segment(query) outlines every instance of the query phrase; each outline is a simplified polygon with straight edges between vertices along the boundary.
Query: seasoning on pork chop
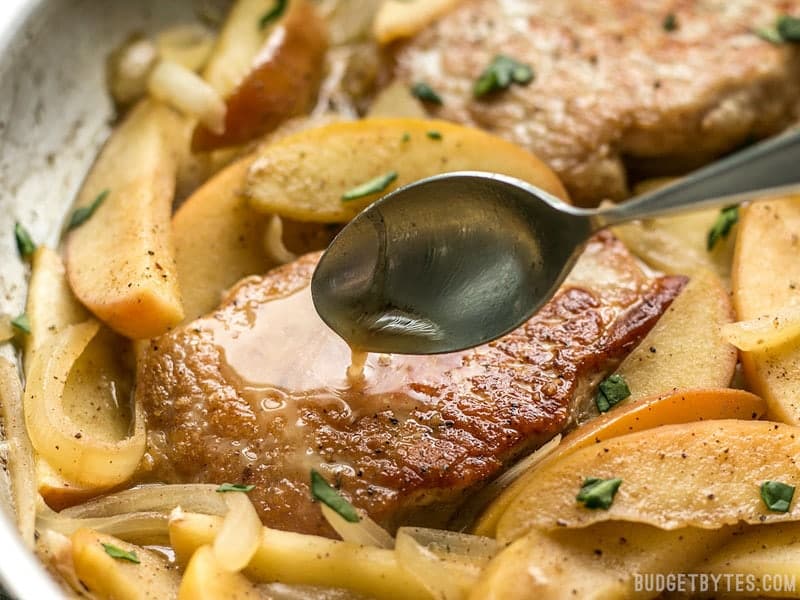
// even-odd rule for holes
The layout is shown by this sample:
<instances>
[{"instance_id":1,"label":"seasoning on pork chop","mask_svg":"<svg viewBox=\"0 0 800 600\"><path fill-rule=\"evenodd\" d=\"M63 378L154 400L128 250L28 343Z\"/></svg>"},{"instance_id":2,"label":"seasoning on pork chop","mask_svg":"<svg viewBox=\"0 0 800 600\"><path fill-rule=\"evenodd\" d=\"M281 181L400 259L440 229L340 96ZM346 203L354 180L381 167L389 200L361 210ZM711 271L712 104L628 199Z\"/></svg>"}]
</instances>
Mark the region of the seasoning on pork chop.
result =
<instances>
[{"instance_id":1,"label":"seasoning on pork chop","mask_svg":"<svg viewBox=\"0 0 800 600\"><path fill-rule=\"evenodd\" d=\"M619 199L627 195L625 163L655 175L692 168L751 139L771 135L796 119L800 98L800 44L775 45L757 37L752 30L774 24L777 14L800 14L800 0L785 0L464 0L461 5L396 51L396 76L410 85L425 81L444 100L442 106L427 105L436 117L481 127L532 150L558 173L576 204L596 204L604 198ZM498 53L532 66L535 80L477 100L473 96L473 84ZM674 27L664 27L667 16L674 15Z\"/></svg>"},{"instance_id":2,"label":"seasoning on pork chop","mask_svg":"<svg viewBox=\"0 0 800 600\"><path fill-rule=\"evenodd\" d=\"M312 306L309 284L318 255L309 255L260 277L248 278L235 287L217 311L152 341L139 363L137 395L148 413L148 477L170 482L229 482L255 485L250 495L266 525L307 533L331 533L309 495L309 473L313 467L340 486L345 496L391 530L402 523L442 525L467 494L494 477L514 458L542 444L584 414L594 385L646 334L682 287L683 277L648 277L616 238L603 233L591 241L575 269L556 297L522 327L494 342L469 351L437 356L369 355L362 384L349 385L345 374L351 358L348 346L320 321Z\"/></svg>"}]
</instances>

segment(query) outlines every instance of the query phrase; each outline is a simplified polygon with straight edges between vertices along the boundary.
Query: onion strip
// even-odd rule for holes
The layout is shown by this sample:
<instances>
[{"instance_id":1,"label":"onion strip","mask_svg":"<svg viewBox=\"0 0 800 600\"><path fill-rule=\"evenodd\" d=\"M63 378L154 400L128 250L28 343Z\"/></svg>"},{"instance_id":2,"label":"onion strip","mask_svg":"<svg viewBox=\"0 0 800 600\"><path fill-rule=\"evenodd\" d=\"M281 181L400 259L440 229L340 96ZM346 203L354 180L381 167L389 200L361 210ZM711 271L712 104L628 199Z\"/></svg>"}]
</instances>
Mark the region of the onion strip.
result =
<instances>
[{"instance_id":1,"label":"onion strip","mask_svg":"<svg viewBox=\"0 0 800 600\"><path fill-rule=\"evenodd\" d=\"M66 536L70 536L80 529L90 529L119 538L132 543L140 542L145 543L169 543L169 514L162 512L136 512L104 517L77 518L65 517L59 513L51 512L41 512L36 519L36 528L40 531L52 531Z\"/></svg>"},{"instance_id":2,"label":"onion strip","mask_svg":"<svg viewBox=\"0 0 800 600\"><path fill-rule=\"evenodd\" d=\"M148 89L151 96L175 108L184 114L196 118L211 131L217 134L224 133L225 126L226 104L216 90L199 76L182 65L169 61L162 61L153 69L148 81Z\"/></svg>"},{"instance_id":3,"label":"onion strip","mask_svg":"<svg viewBox=\"0 0 800 600\"><path fill-rule=\"evenodd\" d=\"M6 438L13 497L18 526L22 538L29 547L34 546L34 529L36 513L36 503L37 493L33 449L25 427L25 418L23 412L23 393L16 366L7 360L0 357L0 407Z\"/></svg>"},{"instance_id":4,"label":"onion strip","mask_svg":"<svg viewBox=\"0 0 800 600\"><path fill-rule=\"evenodd\" d=\"M321 502L320 506L325 519L341 538L344 541L366 546L389 549L394 548L394 538L385 530L367 515L359 511L360 520L356 522L349 522L335 511Z\"/></svg>"},{"instance_id":5,"label":"onion strip","mask_svg":"<svg viewBox=\"0 0 800 600\"><path fill-rule=\"evenodd\" d=\"M245 492L224 492L224 499L229 509L224 519L219 532L213 543L214 556L222 567L229 571L235 572L243 569L250 561L260 545L262 532L262 524L258 515Z\"/></svg>"},{"instance_id":6,"label":"onion strip","mask_svg":"<svg viewBox=\"0 0 800 600\"><path fill-rule=\"evenodd\" d=\"M270 219L265 229L263 240L264 249L267 256L278 264L285 264L294 261L297 257L297 255L288 250L283 241L283 219L278 215L273 215Z\"/></svg>"},{"instance_id":7,"label":"onion strip","mask_svg":"<svg viewBox=\"0 0 800 600\"><path fill-rule=\"evenodd\" d=\"M182 484L164 485L146 485L97 498L76 506L68 508L58 513L61 517L80 518L107 517L129 513L157 511L166 514L179 506L188 511L222 516L226 513L227 507L222 494L216 492L218 486L211 484Z\"/></svg>"},{"instance_id":8,"label":"onion strip","mask_svg":"<svg viewBox=\"0 0 800 600\"><path fill-rule=\"evenodd\" d=\"M403 527L398 530L395 551L400 566L417 579L420 584L435 598L446 600L462 600L468 597L470 591L478 579L483 569L498 550L498 546L494 539L442 530L407 527Z\"/></svg>"},{"instance_id":9,"label":"onion strip","mask_svg":"<svg viewBox=\"0 0 800 600\"><path fill-rule=\"evenodd\" d=\"M140 405L135 405L132 435L124 440L111 442L95 439L83 433L65 413L61 403L67 378L73 365L99 330L98 321L91 320L81 324L69 326L46 343L34 354L24 396L25 421L34 449L63 476L75 482L96 487L110 487L128 480L134 473L144 453L146 440L143 415Z\"/></svg>"}]
</instances>

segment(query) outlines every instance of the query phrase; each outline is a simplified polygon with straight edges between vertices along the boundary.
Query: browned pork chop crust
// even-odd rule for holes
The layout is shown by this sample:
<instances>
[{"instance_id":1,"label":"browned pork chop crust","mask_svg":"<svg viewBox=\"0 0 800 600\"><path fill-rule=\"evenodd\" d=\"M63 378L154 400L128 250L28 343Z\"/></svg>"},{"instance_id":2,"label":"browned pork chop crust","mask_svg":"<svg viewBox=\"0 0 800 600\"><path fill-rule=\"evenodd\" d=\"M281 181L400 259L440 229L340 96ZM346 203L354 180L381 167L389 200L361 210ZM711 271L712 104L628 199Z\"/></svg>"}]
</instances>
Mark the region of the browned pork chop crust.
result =
<instances>
[{"instance_id":1,"label":"browned pork chop crust","mask_svg":"<svg viewBox=\"0 0 800 600\"><path fill-rule=\"evenodd\" d=\"M576 204L595 204L604 198L620 199L627 195L625 160L655 173L692 167L749 140L774 133L795 119L800 93L800 44L775 45L757 37L752 30L774 24L777 14L800 14L800 0L467 0L396 52L398 78L410 84L427 81L443 99L442 107L428 106L437 117L484 128L532 150L558 173ZM472 96L473 83L496 54L504 54L533 66L536 80L526 87L516 85L487 99L475 100ZM673 31L663 25L669 14L675 15Z\"/></svg>"},{"instance_id":2,"label":"browned pork chop crust","mask_svg":"<svg viewBox=\"0 0 800 600\"><path fill-rule=\"evenodd\" d=\"M256 485L250 496L266 524L284 529L312 533L331 533L309 496L309 469L318 469L358 506L389 528L408 522L441 525L467 493L496 476L509 461L549 439L572 423L595 383L646 334L683 285L683 277L648 277L613 236L604 233L592 241L564 287L542 311L513 333L480 348L448 355L426 357L370 355L362 384L350 385L344 375L350 359L348 347L320 321L313 309L308 286L318 255L309 255L260 277L249 278L238 285L216 312L152 341L139 364L137 395L147 411L149 428L148 477L171 482L236 482Z\"/></svg>"}]
</instances>

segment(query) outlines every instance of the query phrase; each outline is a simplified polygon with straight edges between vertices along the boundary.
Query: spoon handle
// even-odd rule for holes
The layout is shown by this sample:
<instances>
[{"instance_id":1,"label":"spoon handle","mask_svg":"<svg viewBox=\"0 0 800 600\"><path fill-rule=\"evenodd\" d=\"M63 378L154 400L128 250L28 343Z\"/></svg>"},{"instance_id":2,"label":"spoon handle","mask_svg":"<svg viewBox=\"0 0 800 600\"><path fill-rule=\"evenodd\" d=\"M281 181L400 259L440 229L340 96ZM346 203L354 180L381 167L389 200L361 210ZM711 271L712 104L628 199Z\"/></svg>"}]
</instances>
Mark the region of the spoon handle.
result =
<instances>
[{"instance_id":1,"label":"spoon handle","mask_svg":"<svg viewBox=\"0 0 800 600\"><path fill-rule=\"evenodd\" d=\"M789 132L743 150L696 171L670 185L639 196L629 201L604 210L597 211L590 217L595 227L601 228L636 219L648 218L691 209L721 207L759 198L783 195L800 194L800 129L794 129Z\"/></svg>"}]
</instances>

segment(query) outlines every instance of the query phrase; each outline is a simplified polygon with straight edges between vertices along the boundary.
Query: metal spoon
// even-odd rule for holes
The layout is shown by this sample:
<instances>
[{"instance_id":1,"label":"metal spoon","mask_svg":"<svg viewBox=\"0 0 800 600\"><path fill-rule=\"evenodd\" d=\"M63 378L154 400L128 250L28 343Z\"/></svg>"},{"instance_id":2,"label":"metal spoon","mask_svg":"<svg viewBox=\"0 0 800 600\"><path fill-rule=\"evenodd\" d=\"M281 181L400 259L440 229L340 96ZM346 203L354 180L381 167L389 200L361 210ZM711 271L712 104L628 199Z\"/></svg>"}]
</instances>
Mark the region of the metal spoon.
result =
<instances>
[{"instance_id":1,"label":"metal spoon","mask_svg":"<svg viewBox=\"0 0 800 600\"><path fill-rule=\"evenodd\" d=\"M600 229L633 220L693 209L731 205L750 200L800 192L800 131L794 131L751 147L697 171L671 185L607 209L583 209L570 206L542 190L515 178L479 172L458 172L433 177L402 187L368 207L338 234L318 264L311 285L314 304L321 318L353 347L368 352L428 354L451 352L486 343L516 328L548 301L568 274L588 238Z\"/></svg>"}]
</instances>

